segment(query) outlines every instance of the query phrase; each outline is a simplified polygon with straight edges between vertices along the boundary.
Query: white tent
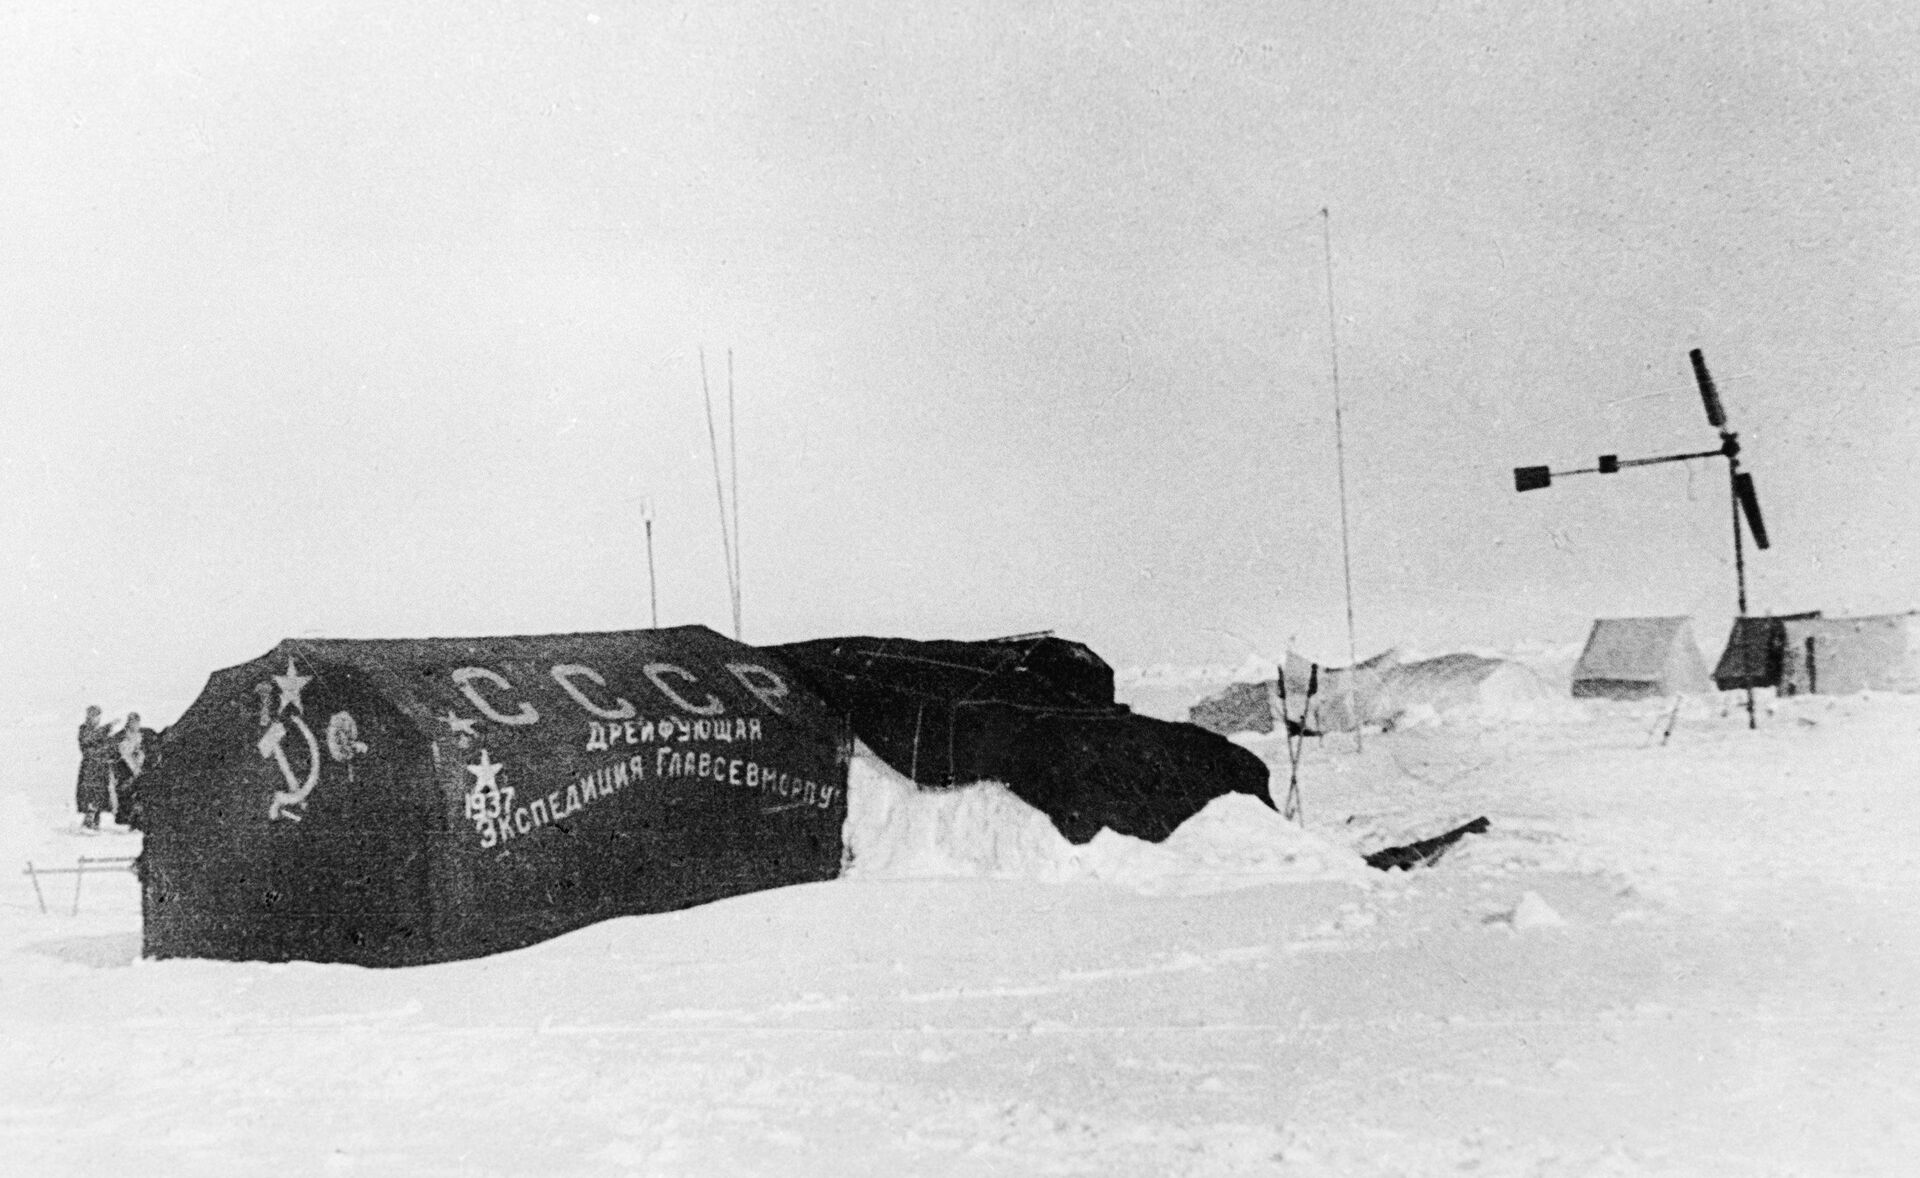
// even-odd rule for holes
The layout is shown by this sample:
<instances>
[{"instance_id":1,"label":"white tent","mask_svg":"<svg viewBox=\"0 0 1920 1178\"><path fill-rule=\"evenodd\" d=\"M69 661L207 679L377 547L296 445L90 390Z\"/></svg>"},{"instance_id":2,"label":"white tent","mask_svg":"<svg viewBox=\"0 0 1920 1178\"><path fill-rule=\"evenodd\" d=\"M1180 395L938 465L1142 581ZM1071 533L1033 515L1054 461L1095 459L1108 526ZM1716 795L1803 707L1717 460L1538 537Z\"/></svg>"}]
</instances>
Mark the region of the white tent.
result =
<instances>
[{"instance_id":1,"label":"white tent","mask_svg":"<svg viewBox=\"0 0 1920 1178\"><path fill-rule=\"evenodd\" d=\"M1805 618L1785 621L1780 682L1782 693L1848 693L1863 690L1920 692L1920 613L1910 613L1849 618Z\"/></svg>"},{"instance_id":2,"label":"white tent","mask_svg":"<svg viewBox=\"0 0 1920 1178\"><path fill-rule=\"evenodd\" d=\"M1687 616L1669 617L1605 618L1596 620L1573 674L1572 695L1582 698L1639 699L1686 693L1702 693L1715 690Z\"/></svg>"},{"instance_id":3,"label":"white tent","mask_svg":"<svg viewBox=\"0 0 1920 1178\"><path fill-rule=\"evenodd\" d=\"M1383 710L1383 691L1388 673L1400 662L1398 649L1391 649L1353 666L1336 668L1316 665L1289 650L1284 658L1285 698L1288 716L1297 723L1304 719L1307 730L1318 733L1355 730L1364 724L1384 722L1392 713ZM1308 700L1309 685L1313 686L1312 699Z\"/></svg>"}]
</instances>

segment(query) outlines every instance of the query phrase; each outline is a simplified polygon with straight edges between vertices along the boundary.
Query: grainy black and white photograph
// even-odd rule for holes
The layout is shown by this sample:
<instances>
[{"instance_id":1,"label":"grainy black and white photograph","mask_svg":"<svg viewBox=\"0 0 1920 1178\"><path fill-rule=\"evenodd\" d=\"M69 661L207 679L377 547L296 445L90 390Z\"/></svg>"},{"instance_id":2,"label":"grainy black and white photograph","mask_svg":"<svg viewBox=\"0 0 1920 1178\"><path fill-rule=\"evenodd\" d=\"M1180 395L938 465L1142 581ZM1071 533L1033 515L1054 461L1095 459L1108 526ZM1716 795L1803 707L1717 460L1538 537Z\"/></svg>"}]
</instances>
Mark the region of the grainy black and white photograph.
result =
<instances>
[{"instance_id":1,"label":"grainy black and white photograph","mask_svg":"<svg viewBox=\"0 0 1920 1178\"><path fill-rule=\"evenodd\" d=\"M17 0L0 29L0 1169L13 1176L888 1177L1902 1175L1920 1148L1920 241L1920 10L1900 0L1011 2Z\"/></svg>"}]
</instances>

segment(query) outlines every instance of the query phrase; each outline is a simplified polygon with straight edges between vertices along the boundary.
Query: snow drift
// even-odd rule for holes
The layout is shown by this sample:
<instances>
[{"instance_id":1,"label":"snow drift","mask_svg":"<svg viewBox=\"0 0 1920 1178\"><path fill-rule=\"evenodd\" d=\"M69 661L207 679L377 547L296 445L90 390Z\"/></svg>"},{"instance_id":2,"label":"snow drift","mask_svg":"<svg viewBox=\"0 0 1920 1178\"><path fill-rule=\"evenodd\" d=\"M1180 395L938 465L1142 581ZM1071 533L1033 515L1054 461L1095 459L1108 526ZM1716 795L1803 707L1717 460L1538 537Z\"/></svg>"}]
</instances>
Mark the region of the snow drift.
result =
<instances>
[{"instance_id":1,"label":"snow drift","mask_svg":"<svg viewBox=\"0 0 1920 1178\"><path fill-rule=\"evenodd\" d=\"M857 741L848 774L848 813L842 840L847 856L846 876L858 878L997 877L1059 882L1094 879L1147 894L1202 894L1275 882L1314 879L1361 879L1367 874L1356 855L1299 828L1253 797L1231 792L1215 798L1162 842L1155 843L1106 830L1079 846L1064 838L1047 816L995 781L941 789L919 787Z\"/></svg>"}]
</instances>

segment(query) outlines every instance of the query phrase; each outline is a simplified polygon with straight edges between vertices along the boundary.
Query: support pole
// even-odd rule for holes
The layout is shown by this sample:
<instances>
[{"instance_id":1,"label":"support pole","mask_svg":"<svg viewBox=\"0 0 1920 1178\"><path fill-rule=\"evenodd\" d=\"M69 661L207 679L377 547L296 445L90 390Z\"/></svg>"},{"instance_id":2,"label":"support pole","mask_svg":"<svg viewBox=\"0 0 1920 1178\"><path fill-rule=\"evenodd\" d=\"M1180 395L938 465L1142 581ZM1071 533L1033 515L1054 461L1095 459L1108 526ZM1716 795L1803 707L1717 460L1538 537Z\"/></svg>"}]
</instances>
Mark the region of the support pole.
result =
<instances>
[{"instance_id":1,"label":"support pole","mask_svg":"<svg viewBox=\"0 0 1920 1178\"><path fill-rule=\"evenodd\" d=\"M1739 498L1736 490L1738 473L1737 460L1729 460L1730 488L1736 569L1738 605L1740 615L1744 617L1747 613L1748 607L1744 568L1744 551Z\"/></svg>"},{"instance_id":2,"label":"support pole","mask_svg":"<svg viewBox=\"0 0 1920 1178\"><path fill-rule=\"evenodd\" d=\"M657 594L657 582L655 568L653 542L653 523L650 504L645 515L645 536L649 581L651 616L652 628L659 629Z\"/></svg>"},{"instance_id":3,"label":"support pole","mask_svg":"<svg viewBox=\"0 0 1920 1178\"><path fill-rule=\"evenodd\" d=\"M1730 454L1728 460L1730 495L1737 588L1738 616L1743 619L1747 616L1748 604L1744 566L1744 546L1740 499L1738 492L1738 459ZM1751 683L1751 668L1747 666L1746 707L1750 730L1757 729L1754 689ZM1745 668L1747 661L1743 650L1742 664Z\"/></svg>"}]
</instances>

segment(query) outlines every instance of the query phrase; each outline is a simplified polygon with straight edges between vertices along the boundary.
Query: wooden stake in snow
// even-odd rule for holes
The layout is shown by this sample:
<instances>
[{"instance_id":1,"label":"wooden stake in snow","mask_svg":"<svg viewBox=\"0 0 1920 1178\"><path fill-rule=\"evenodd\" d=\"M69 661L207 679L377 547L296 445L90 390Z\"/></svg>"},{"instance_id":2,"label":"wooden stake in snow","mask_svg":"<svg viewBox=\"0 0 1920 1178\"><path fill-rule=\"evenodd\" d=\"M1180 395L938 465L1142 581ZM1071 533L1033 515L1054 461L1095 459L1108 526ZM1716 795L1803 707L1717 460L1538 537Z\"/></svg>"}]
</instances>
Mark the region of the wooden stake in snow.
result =
<instances>
[{"instance_id":1,"label":"wooden stake in snow","mask_svg":"<svg viewBox=\"0 0 1920 1178\"><path fill-rule=\"evenodd\" d=\"M1677 693L1674 698L1673 705L1666 719L1664 730L1660 742L1662 746L1666 745L1670 739L1676 724L1683 697Z\"/></svg>"}]
</instances>

